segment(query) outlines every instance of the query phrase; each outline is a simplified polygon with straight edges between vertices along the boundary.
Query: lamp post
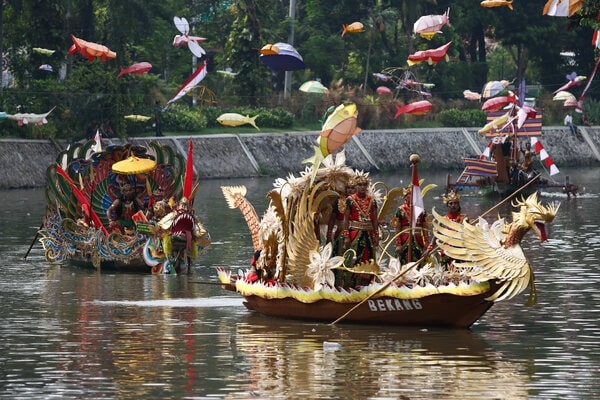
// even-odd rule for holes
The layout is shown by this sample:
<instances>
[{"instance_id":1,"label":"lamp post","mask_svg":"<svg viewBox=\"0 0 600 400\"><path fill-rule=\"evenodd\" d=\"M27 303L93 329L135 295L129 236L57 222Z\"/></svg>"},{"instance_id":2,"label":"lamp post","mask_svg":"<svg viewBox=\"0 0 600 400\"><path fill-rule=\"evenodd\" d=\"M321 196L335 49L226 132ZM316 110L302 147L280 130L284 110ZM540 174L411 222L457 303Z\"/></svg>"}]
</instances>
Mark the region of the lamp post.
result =
<instances>
[{"instance_id":1,"label":"lamp post","mask_svg":"<svg viewBox=\"0 0 600 400\"><path fill-rule=\"evenodd\" d=\"M290 0L289 11L289 17L291 22L290 29L289 39L288 40L289 44L293 46L294 42L294 31L296 0ZM285 71L284 84L284 99L290 98L291 93L292 71Z\"/></svg>"}]
</instances>

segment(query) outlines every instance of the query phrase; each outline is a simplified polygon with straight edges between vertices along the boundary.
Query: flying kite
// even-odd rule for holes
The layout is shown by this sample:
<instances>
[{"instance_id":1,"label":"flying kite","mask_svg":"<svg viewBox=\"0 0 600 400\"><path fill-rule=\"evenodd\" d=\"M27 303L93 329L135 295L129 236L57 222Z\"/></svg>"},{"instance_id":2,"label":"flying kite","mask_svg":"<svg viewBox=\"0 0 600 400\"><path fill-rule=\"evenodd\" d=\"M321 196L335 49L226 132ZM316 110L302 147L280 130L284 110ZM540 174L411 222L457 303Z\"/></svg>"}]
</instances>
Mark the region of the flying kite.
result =
<instances>
[{"instance_id":1,"label":"flying kite","mask_svg":"<svg viewBox=\"0 0 600 400\"><path fill-rule=\"evenodd\" d=\"M442 46L435 49L431 49L423 51L418 51L413 54L409 56L407 61L409 66L412 66L423 62L427 62L430 65L437 63L444 59L448 60L447 52L452 42L448 42L448 43Z\"/></svg>"},{"instance_id":2,"label":"flying kite","mask_svg":"<svg viewBox=\"0 0 600 400\"><path fill-rule=\"evenodd\" d=\"M501 131L509 123L516 117L510 117L508 112L501 116L496 118L488 123L482 128L477 133L484 134L492 130Z\"/></svg>"},{"instance_id":3,"label":"flying kite","mask_svg":"<svg viewBox=\"0 0 600 400\"><path fill-rule=\"evenodd\" d=\"M150 120L152 118L148 116L133 114L129 114L131 115L126 115L125 114L124 119L137 122L146 122Z\"/></svg>"},{"instance_id":4,"label":"flying kite","mask_svg":"<svg viewBox=\"0 0 600 400\"><path fill-rule=\"evenodd\" d=\"M355 135L361 132L361 129L357 127L357 121L358 113L356 104L351 103L349 104L341 104L334 109L328 116L323 125L319 137L317 141L318 145L314 147L315 154L310 158L302 161L304 163L312 163L312 181L314 181L319 166L325 157L339 149Z\"/></svg>"},{"instance_id":5,"label":"flying kite","mask_svg":"<svg viewBox=\"0 0 600 400\"><path fill-rule=\"evenodd\" d=\"M140 63L135 63L128 67L122 68L121 68L119 73L117 76L117 78L122 76L126 74L143 74L147 73L151 70L152 66L150 63L146 62L138 62Z\"/></svg>"},{"instance_id":6,"label":"flying kite","mask_svg":"<svg viewBox=\"0 0 600 400\"><path fill-rule=\"evenodd\" d=\"M553 96L553 100L556 101L576 100L576 97L571 93L567 91L559 91Z\"/></svg>"},{"instance_id":7,"label":"flying kite","mask_svg":"<svg viewBox=\"0 0 600 400\"><path fill-rule=\"evenodd\" d=\"M553 92L553 94L555 94L562 91L566 91L572 87L581 85L582 81L586 79L588 77L584 76L579 76L574 72L570 73L572 74L567 74L565 78L569 81L568 82Z\"/></svg>"},{"instance_id":8,"label":"flying kite","mask_svg":"<svg viewBox=\"0 0 600 400\"><path fill-rule=\"evenodd\" d=\"M43 114L25 113L7 114L7 118L13 120L17 121L19 127L28 124L42 125L47 124L47 117L55 108L54 106L51 110Z\"/></svg>"},{"instance_id":9,"label":"flying kite","mask_svg":"<svg viewBox=\"0 0 600 400\"><path fill-rule=\"evenodd\" d=\"M405 114L419 115L423 115L427 113L432 109L433 105L429 101L425 100L420 100L422 101L418 101L402 106L402 107L396 104L396 113L393 119L397 119L400 115Z\"/></svg>"},{"instance_id":10,"label":"flying kite","mask_svg":"<svg viewBox=\"0 0 600 400\"><path fill-rule=\"evenodd\" d=\"M315 80L311 80L303 83L299 88L300 91L307 93L317 93L324 94L329 92L328 88L324 86L321 82Z\"/></svg>"},{"instance_id":11,"label":"flying kite","mask_svg":"<svg viewBox=\"0 0 600 400\"><path fill-rule=\"evenodd\" d=\"M91 42L86 41L78 38L73 35L71 35L74 44L73 44L69 50L69 54L74 55L75 53L79 53L90 61L94 61L94 58L99 58L103 63L108 59L113 59L117 57L116 53L112 51L106 46Z\"/></svg>"},{"instance_id":12,"label":"flying kite","mask_svg":"<svg viewBox=\"0 0 600 400\"><path fill-rule=\"evenodd\" d=\"M505 90L509 83L509 82L505 80L499 81L490 81L485 84L482 90L481 95L482 98L488 98L493 97Z\"/></svg>"},{"instance_id":13,"label":"flying kite","mask_svg":"<svg viewBox=\"0 0 600 400\"><path fill-rule=\"evenodd\" d=\"M216 119L221 125L229 127L234 127L241 126L247 124L251 125L258 130L260 130L255 121L258 115L254 116L255 117L244 116L240 114L236 113L223 113Z\"/></svg>"},{"instance_id":14,"label":"flying kite","mask_svg":"<svg viewBox=\"0 0 600 400\"><path fill-rule=\"evenodd\" d=\"M500 96L491 98L485 101L481 108L483 111L488 112L498 111L500 110L509 104L517 104L518 100L515 95L510 91L508 96Z\"/></svg>"},{"instance_id":15,"label":"flying kite","mask_svg":"<svg viewBox=\"0 0 600 400\"><path fill-rule=\"evenodd\" d=\"M46 49L44 48L35 47L31 50L33 50L33 52L47 56L53 55L52 54L56 51L54 50Z\"/></svg>"},{"instance_id":16,"label":"flying kite","mask_svg":"<svg viewBox=\"0 0 600 400\"><path fill-rule=\"evenodd\" d=\"M364 25L360 22L354 22L348 25L343 24L341 36L343 37L346 33L356 33L363 32L364 30Z\"/></svg>"},{"instance_id":17,"label":"flying kite","mask_svg":"<svg viewBox=\"0 0 600 400\"><path fill-rule=\"evenodd\" d=\"M47 64L42 64L38 69L42 71L49 72L53 72L53 67L51 65Z\"/></svg>"},{"instance_id":18,"label":"flying kite","mask_svg":"<svg viewBox=\"0 0 600 400\"><path fill-rule=\"evenodd\" d=\"M224 70L217 70L216 72L221 75L228 78L233 78L238 75L238 72L233 72L231 68L230 69L229 67Z\"/></svg>"},{"instance_id":19,"label":"flying kite","mask_svg":"<svg viewBox=\"0 0 600 400\"><path fill-rule=\"evenodd\" d=\"M523 105L525 106L520 107L518 111L517 112L517 128L520 129L522 128L526 120L529 119L536 118L537 115L537 111L532 107Z\"/></svg>"},{"instance_id":20,"label":"flying kite","mask_svg":"<svg viewBox=\"0 0 600 400\"><path fill-rule=\"evenodd\" d=\"M387 82L392 80L392 76L386 74L380 73L373 73L372 75L378 80L383 82Z\"/></svg>"},{"instance_id":21,"label":"flying kite","mask_svg":"<svg viewBox=\"0 0 600 400\"><path fill-rule=\"evenodd\" d=\"M201 81L202 81L207 74L206 61L204 61L188 79L178 90L174 97L168 101L166 106L178 100L185 95L197 85Z\"/></svg>"},{"instance_id":22,"label":"flying kite","mask_svg":"<svg viewBox=\"0 0 600 400\"><path fill-rule=\"evenodd\" d=\"M463 91L463 95L465 98L465 99L473 101L477 101L481 99L481 94L479 93L474 92L467 89Z\"/></svg>"},{"instance_id":23,"label":"flying kite","mask_svg":"<svg viewBox=\"0 0 600 400\"><path fill-rule=\"evenodd\" d=\"M376 93L379 95L392 95L392 93L393 93L391 89L385 86L378 86L376 89Z\"/></svg>"},{"instance_id":24,"label":"flying kite","mask_svg":"<svg viewBox=\"0 0 600 400\"><path fill-rule=\"evenodd\" d=\"M189 24L186 18L182 17L182 18L175 16L173 20L176 27L182 35L175 35L173 42L173 46L178 47L187 45L190 50L196 57L201 58L207 52L197 43L206 40L206 38L199 37L195 36L189 36L189 30L190 32Z\"/></svg>"},{"instance_id":25,"label":"flying kite","mask_svg":"<svg viewBox=\"0 0 600 400\"><path fill-rule=\"evenodd\" d=\"M265 45L261 50L260 61L272 69L279 71L288 71L301 70L305 68L305 65L302 57L292 45L285 43L278 42L278 43Z\"/></svg>"},{"instance_id":26,"label":"flying kite","mask_svg":"<svg viewBox=\"0 0 600 400\"><path fill-rule=\"evenodd\" d=\"M488 8L492 8L505 6L511 10L512 12L513 8L513 5L512 7L513 0L483 0L485 1L481 1L480 5L483 7Z\"/></svg>"},{"instance_id":27,"label":"flying kite","mask_svg":"<svg viewBox=\"0 0 600 400\"><path fill-rule=\"evenodd\" d=\"M574 14L582 9L584 1L582 0L549 0L545 3L542 14L544 15L560 17L570 17Z\"/></svg>"},{"instance_id":28,"label":"flying kite","mask_svg":"<svg viewBox=\"0 0 600 400\"><path fill-rule=\"evenodd\" d=\"M430 40L434 37L436 33L441 33L441 28L445 25L450 26L449 18L449 14L450 8L442 15L429 15L420 17L414 24L413 32L428 40Z\"/></svg>"}]
</instances>

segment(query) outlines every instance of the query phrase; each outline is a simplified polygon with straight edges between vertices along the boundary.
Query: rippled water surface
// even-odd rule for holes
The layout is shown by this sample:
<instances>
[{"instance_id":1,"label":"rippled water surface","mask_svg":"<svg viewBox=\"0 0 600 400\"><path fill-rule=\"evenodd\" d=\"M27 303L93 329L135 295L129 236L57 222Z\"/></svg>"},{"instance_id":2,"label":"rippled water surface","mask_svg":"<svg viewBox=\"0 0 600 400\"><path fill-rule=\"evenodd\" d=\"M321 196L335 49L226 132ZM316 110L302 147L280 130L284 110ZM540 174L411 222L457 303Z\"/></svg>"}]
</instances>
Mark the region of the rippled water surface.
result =
<instances>
[{"instance_id":1,"label":"rippled water surface","mask_svg":"<svg viewBox=\"0 0 600 400\"><path fill-rule=\"evenodd\" d=\"M0 191L3 205L0 211L0 303L0 397L10 399L52 398L169 399L295 399L299 398L416 399L592 399L600 397L600 302L598 261L600 250L598 202L600 197L600 169L563 171L586 191L580 198L568 200L560 193L543 192L543 201L561 200L560 212L549 230L549 241L541 244L530 233L522 245L534 268L538 304L525 307L529 290L512 300L496 304L471 330L447 330L318 324L269 319L246 311L240 298L216 285L215 266L244 267L252 254L250 236L239 211L226 208L219 186L247 184L248 195L261 215L264 210L264 195L273 179L202 181L196 208L212 236L214 245L187 276L101 273L67 266L50 266L45 262L40 244L35 241L26 261L24 257L42 220L44 201L43 190ZM475 217L495 204L475 195L463 196L463 211ZM443 207L439 199L446 176L429 176L423 171L420 177L440 185L425 199L427 207ZM380 177L393 185L399 185L399 177ZM500 207L497 211L506 216L509 207Z\"/></svg>"}]
</instances>

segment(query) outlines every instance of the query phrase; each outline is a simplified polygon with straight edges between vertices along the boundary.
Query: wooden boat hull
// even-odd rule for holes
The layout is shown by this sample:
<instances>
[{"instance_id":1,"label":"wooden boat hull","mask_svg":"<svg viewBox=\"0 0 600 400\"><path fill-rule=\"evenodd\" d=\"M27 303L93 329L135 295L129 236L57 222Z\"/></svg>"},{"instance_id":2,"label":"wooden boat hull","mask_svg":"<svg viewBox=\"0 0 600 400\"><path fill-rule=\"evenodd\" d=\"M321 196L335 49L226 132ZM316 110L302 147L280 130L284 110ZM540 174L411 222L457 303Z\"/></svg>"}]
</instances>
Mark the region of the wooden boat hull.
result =
<instances>
[{"instance_id":1,"label":"wooden boat hull","mask_svg":"<svg viewBox=\"0 0 600 400\"><path fill-rule=\"evenodd\" d=\"M438 294L419 299L399 299L391 297L381 297L368 300L361 304L340 321L346 323L377 325L420 326L460 328L468 328L488 311L494 302L485 300L489 293L475 296L460 296L448 294ZM246 296L244 304L248 309L268 316L289 319L317 321L330 323L335 321L359 303L341 303L328 300L320 300L314 303L303 303L292 298L278 299L268 299L257 296Z\"/></svg>"}]
</instances>

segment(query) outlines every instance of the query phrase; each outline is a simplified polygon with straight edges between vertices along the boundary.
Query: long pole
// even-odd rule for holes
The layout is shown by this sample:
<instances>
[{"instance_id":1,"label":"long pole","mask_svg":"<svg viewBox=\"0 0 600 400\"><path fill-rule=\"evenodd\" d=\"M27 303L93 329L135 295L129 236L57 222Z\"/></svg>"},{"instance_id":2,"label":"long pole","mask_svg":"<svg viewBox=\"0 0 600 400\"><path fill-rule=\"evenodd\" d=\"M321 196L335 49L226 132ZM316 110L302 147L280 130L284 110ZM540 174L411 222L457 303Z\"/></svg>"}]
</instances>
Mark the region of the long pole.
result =
<instances>
[{"instance_id":1,"label":"long pole","mask_svg":"<svg viewBox=\"0 0 600 400\"><path fill-rule=\"evenodd\" d=\"M39 231L43 228L44 224L44 222L43 221L36 233L27 251L24 256L24 260L26 260L36 241L39 235Z\"/></svg>"},{"instance_id":2,"label":"long pole","mask_svg":"<svg viewBox=\"0 0 600 400\"><path fill-rule=\"evenodd\" d=\"M377 290L364 299L360 302L355 305L349 310L347 312L331 323L333 325L340 321L349 315L349 314L367 301L383 291L392 283L399 279L409 271L419 265L429 256L430 252L426 252L423 256L412 265L408 268L397 275L383 285ZM480 217L490 213L502 204L522 190L534 181L538 179L541 174L538 174L527 183L514 192L499 203L482 214ZM437 246L432 250L432 252L436 250Z\"/></svg>"},{"instance_id":3,"label":"long pole","mask_svg":"<svg viewBox=\"0 0 600 400\"><path fill-rule=\"evenodd\" d=\"M294 42L294 34L295 34L294 30L295 18L296 0L290 0L289 8L290 28L290 32L288 40L289 44L293 46ZM284 82L284 99L290 98L291 93L292 71L285 71Z\"/></svg>"}]
</instances>

